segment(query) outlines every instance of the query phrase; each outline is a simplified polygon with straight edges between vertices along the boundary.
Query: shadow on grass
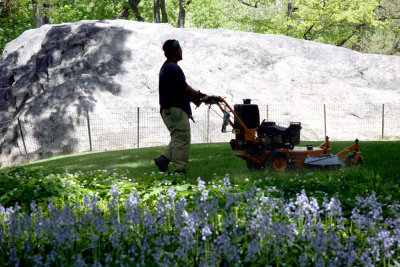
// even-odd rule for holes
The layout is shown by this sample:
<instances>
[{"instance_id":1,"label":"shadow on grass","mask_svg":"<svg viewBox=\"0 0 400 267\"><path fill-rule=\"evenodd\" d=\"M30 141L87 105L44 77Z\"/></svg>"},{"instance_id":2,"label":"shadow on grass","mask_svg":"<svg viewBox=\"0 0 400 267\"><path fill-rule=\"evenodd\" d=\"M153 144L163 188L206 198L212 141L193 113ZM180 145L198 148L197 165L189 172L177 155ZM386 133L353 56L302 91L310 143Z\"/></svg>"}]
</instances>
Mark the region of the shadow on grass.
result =
<instances>
[{"instance_id":1,"label":"shadow on grass","mask_svg":"<svg viewBox=\"0 0 400 267\"><path fill-rule=\"evenodd\" d=\"M107 169L110 170L115 169L117 172L129 170L128 172L142 174L145 172L156 171L153 160L154 155L157 154L157 148L145 148L143 149L133 149L112 151L94 152L89 152L78 154L58 157L46 160L43 160L26 165L27 167L32 168L42 167L55 172L62 172L66 169L69 171L87 171Z\"/></svg>"}]
</instances>

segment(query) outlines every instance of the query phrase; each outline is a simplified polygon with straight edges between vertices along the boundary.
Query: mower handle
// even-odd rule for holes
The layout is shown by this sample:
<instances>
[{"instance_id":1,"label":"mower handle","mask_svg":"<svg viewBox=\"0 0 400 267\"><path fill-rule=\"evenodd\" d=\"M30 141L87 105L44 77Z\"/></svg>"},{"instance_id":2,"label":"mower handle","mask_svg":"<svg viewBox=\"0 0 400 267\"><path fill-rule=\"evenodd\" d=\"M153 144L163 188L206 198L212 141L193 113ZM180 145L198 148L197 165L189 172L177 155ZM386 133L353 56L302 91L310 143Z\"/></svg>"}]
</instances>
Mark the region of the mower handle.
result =
<instances>
[{"instance_id":1,"label":"mower handle","mask_svg":"<svg viewBox=\"0 0 400 267\"><path fill-rule=\"evenodd\" d=\"M226 101L225 99L219 96L215 98L217 99L216 103L222 112L224 113L224 109L221 104L222 103L225 107L229 109L229 110L234 116L234 117L239 123L243 128L246 134L250 136L255 140L256 138L254 134L254 132L250 131L248 127L247 127L236 113ZM229 124L233 127L234 127L234 122L233 124L231 120L229 120Z\"/></svg>"}]
</instances>

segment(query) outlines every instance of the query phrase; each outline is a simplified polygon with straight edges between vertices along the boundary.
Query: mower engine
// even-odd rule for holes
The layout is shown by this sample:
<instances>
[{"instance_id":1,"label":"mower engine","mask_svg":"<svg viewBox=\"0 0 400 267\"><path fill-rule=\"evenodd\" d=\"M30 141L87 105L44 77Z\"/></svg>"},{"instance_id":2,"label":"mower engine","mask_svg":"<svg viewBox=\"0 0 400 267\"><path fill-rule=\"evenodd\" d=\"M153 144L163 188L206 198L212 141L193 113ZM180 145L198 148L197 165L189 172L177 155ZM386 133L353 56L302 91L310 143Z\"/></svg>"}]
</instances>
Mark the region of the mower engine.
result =
<instances>
[{"instance_id":1,"label":"mower engine","mask_svg":"<svg viewBox=\"0 0 400 267\"><path fill-rule=\"evenodd\" d=\"M280 126L276 125L275 122L268 122L264 120L261 124L257 129L257 134L260 141L264 146L267 149L282 148L286 147L292 149L300 143L300 138L301 122L291 122L289 127L287 128Z\"/></svg>"},{"instance_id":2,"label":"mower engine","mask_svg":"<svg viewBox=\"0 0 400 267\"><path fill-rule=\"evenodd\" d=\"M243 99L244 103L234 105L234 111L242 121L246 125L248 129L256 129L257 136L259 141L256 145L263 151L278 148L292 148L300 143L300 138L301 122L291 122L288 128L276 125L277 123L263 120L261 124L259 122L259 112L258 105L252 104L250 99ZM234 125L235 129L239 130L239 140L243 147L245 143L245 134L243 125L235 118Z\"/></svg>"}]
</instances>

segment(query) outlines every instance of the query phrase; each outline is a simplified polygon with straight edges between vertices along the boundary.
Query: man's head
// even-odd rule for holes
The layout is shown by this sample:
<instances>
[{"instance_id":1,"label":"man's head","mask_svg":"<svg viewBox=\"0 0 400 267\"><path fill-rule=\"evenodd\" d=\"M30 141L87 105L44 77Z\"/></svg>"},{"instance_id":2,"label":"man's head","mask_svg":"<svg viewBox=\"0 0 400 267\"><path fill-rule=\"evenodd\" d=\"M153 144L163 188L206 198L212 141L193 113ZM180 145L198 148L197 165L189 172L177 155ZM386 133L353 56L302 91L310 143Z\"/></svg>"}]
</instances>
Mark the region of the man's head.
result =
<instances>
[{"instance_id":1,"label":"man's head","mask_svg":"<svg viewBox=\"0 0 400 267\"><path fill-rule=\"evenodd\" d=\"M177 62L181 60L182 60L182 50L178 41L174 39L169 39L171 40L168 40L164 43L163 48L164 53L167 58L168 59Z\"/></svg>"}]
</instances>

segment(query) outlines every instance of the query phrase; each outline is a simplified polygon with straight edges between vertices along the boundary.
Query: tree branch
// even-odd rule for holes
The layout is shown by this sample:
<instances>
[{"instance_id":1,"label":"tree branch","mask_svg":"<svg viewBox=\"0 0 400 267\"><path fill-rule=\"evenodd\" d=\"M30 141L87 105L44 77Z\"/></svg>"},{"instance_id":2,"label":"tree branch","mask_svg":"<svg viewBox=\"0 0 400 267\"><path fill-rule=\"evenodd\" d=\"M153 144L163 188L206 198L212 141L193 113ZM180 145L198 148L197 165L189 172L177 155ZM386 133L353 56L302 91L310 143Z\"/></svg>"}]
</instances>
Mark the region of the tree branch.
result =
<instances>
[{"instance_id":1,"label":"tree branch","mask_svg":"<svg viewBox=\"0 0 400 267\"><path fill-rule=\"evenodd\" d=\"M366 25L365 23L361 24L360 24L356 26L356 30L352 32L350 36L349 36L343 40L336 44L336 46L343 46L349 39L355 35L360 28Z\"/></svg>"},{"instance_id":2,"label":"tree branch","mask_svg":"<svg viewBox=\"0 0 400 267\"><path fill-rule=\"evenodd\" d=\"M314 23L313 26L312 24L304 34L303 37L305 40L311 40L309 39L308 39L307 35L309 34L315 25Z\"/></svg>"},{"instance_id":3,"label":"tree branch","mask_svg":"<svg viewBox=\"0 0 400 267\"><path fill-rule=\"evenodd\" d=\"M128 1L138 21L143 21L143 18L142 18L138 9L138 4L139 4L141 0L130 0Z\"/></svg>"},{"instance_id":4,"label":"tree branch","mask_svg":"<svg viewBox=\"0 0 400 267\"><path fill-rule=\"evenodd\" d=\"M129 9L128 7L124 7L117 15L117 17L118 19L123 18L128 18L129 16Z\"/></svg>"},{"instance_id":5,"label":"tree branch","mask_svg":"<svg viewBox=\"0 0 400 267\"><path fill-rule=\"evenodd\" d=\"M259 5L260 0L256 1L256 4L255 2L254 6L248 3L243 0L239 0L237 1L247 6L254 8L258 8L258 3Z\"/></svg>"},{"instance_id":6,"label":"tree branch","mask_svg":"<svg viewBox=\"0 0 400 267\"><path fill-rule=\"evenodd\" d=\"M356 31L354 31L351 35L346 38L338 43L338 44L335 45L337 46L343 46L349 39L355 35Z\"/></svg>"}]
</instances>

